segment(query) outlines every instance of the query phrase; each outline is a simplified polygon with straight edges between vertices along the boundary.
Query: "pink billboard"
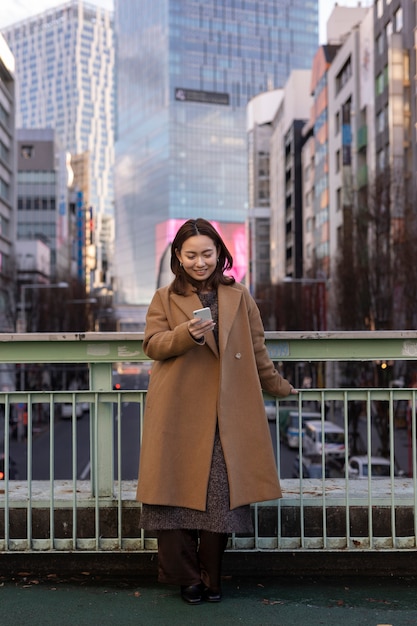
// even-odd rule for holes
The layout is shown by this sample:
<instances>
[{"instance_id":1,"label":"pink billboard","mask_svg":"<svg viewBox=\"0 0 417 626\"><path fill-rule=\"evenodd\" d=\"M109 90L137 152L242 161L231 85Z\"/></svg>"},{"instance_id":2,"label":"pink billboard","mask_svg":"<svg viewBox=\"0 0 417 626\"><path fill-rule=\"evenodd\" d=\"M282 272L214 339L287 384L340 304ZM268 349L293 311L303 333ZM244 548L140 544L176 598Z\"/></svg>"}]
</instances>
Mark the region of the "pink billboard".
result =
<instances>
[{"instance_id":1,"label":"pink billboard","mask_svg":"<svg viewBox=\"0 0 417 626\"><path fill-rule=\"evenodd\" d=\"M233 258L233 267L228 273L234 277L238 282L242 282L246 274L247 258L247 250L245 225L241 223L220 222L213 220L209 220L219 233ZM171 282L172 278L172 274L170 270L170 247L177 231L182 224L187 220L183 219L171 219L157 225L156 230L156 267L159 268L158 275L158 287Z\"/></svg>"}]
</instances>

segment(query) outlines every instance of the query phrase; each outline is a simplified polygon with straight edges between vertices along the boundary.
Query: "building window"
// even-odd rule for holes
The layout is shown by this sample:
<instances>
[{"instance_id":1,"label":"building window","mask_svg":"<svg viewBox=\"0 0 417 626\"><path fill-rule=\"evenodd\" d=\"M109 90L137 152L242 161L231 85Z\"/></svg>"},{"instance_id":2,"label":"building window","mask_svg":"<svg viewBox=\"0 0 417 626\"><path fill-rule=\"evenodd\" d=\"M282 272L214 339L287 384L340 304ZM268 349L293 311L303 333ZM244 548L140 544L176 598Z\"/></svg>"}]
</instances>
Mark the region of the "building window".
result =
<instances>
[{"instance_id":1,"label":"building window","mask_svg":"<svg viewBox=\"0 0 417 626\"><path fill-rule=\"evenodd\" d=\"M336 78L336 93L338 93L349 80L352 75L352 68L350 56L339 73Z\"/></svg>"},{"instance_id":2,"label":"building window","mask_svg":"<svg viewBox=\"0 0 417 626\"><path fill-rule=\"evenodd\" d=\"M383 172L385 168L385 154L384 150L380 150L377 155L377 158L378 168L380 172Z\"/></svg>"},{"instance_id":3,"label":"building window","mask_svg":"<svg viewBox=\"0 0 417 626\"><path fill-rule=\"evenodd\" d=\"M10 190L9 186L4 180L0 178L0 196L6 200L9 200L9 194Z\"/></svg>"},{"instance_id":4,"label":"building window","mask_svg":"<svg viewBox=\"0 0 417 626\"><path fill-rule=\"evenodd\" d=\"M341 155L340 150L337 150L336 155L336 172L338 172L340 171Z\"/></svg>"},{"instance_id":5,"label":"building window","mask_svg":"<svg viewBox=\"0 0 417 626\"><path fill-rule=\"evenodd\" d=\"M339 249L341 249L343 245L343 233L342 228L340 225L337 229L337 233L336 235L337 241L337 245Z\"/></svg>"},{"instance_id":6,"label":"building window","mask_svg":"<svg viewBox=\"0 0 417 626\"><path fill-rule=\"evenodd\" d=\"M383 93L384 89L384 76L383 72L382 72L378 74L376 78L376 95L380 95Z\"/></svg>"},{"instance_id":7,"label":"building window","mask_svg":"<svg viewBox=\"0 0 417 626\"><path fill-rule=\"evenodd\" d=\"M384 40L382 34L378 35L376 42L376 48L379 55L382 55L384 50Z\"/></svg>"},{"instance_id":8,"label":"building window","mask_svg":"<svg viewBox=\"0 0 417 626\"><path fill-rule=\"evenodd\" d=\"M32 145L22 145L21 148L21 157L24 159L29 159L33 158L34 154L34 146Z\"/></svg>"},{"instance_id":9,"label":"building window","mask_svg":"<svg viewBox=\"0 0 417 626\"><path fill-rule=\"evenodd\" d=\"M401 6L395 13L394 16L394 31L397 32L401 32L403 28L403 10Z\"/></svg>"},{"instance_id":10,"label":"building window","mask_svg":"<svg viewBox=\"0 0 417 626\"><path fill-rule=\"evenodd\" d=\"M337 211L340 211L342 208L342 188L338 188L336 191L336 205Z\"/></svg>"},{"instance_id":11,"label":"building window","mask_svg":"<svg viewBox=\"0 0 417 626\"><path fill-rule=\"evenodd\" d=\"M380 133L384 131L385 127L385 112L386 111L382 110L378 113L377 118L377 129L378 133Z\"/></svg>"},{"instance_id":12,"label":"building window","mask_svg":"<svg viewBox=\"0 0 417 626\"><path fill-rule=\"evenodd\" d=\"M335 135L338 135L340 131L340 112L338 111L335 116Z\"/></svg>"}]
</instances>

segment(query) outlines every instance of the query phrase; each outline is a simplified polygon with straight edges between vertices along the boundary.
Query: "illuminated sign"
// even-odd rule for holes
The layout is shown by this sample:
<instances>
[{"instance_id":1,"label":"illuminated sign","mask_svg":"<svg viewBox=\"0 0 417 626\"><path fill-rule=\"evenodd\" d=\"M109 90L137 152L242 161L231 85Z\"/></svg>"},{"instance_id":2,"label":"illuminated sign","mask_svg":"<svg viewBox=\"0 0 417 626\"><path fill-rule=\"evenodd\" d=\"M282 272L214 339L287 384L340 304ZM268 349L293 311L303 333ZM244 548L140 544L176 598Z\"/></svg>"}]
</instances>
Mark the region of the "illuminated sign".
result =
<instances>
[{"instance_id":1,"label":"illuminated sign","mask_svg":"<svg viewBox=\"0 0 417 626\"><path fill-rule=\"evenodd\" d=\"M196 102L210 104L227 105L231 104L230 103L229 93L211 92L204 91L179 88L175 88L175 100L179 101L190 102Z\"/></svg>"}]
</instances>

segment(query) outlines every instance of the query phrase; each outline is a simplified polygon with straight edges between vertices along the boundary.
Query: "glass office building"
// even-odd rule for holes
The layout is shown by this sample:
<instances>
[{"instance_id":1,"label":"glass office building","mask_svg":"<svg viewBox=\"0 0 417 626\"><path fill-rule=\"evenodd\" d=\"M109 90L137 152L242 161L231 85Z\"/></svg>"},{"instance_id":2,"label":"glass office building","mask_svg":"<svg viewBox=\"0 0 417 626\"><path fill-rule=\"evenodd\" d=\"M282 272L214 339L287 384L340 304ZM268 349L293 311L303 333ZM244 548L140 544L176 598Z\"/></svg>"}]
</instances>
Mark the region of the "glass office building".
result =
<instances>
[{"instance_id":1,"label":"glass office building","mask_svg":"<svg viewBox=\"0 0 417 626\"><path fill-rule=\"evenodd\" d=\"M235 277L243 281L246 261L247 168L246 104L255 94L283 86L293 68L310 68L318 45L318 0L115 0L115 16L117 80L116 201L116 232L115 263L119 303L146 304L157 286L169 280L169 245L177 228L187 218L203 217L215 223L223 235L235 259Z\"/></svg>"}]
</instances>

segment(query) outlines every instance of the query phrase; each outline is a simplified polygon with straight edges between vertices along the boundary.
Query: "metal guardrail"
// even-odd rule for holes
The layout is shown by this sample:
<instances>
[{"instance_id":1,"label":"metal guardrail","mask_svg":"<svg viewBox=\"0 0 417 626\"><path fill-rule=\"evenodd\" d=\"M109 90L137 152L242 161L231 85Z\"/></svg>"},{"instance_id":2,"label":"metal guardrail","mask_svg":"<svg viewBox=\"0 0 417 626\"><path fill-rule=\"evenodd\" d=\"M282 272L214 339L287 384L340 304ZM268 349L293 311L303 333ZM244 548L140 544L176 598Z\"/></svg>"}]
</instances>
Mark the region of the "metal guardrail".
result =
<instances>
[{"instance_id":1,"label":"metal guardrail","mask_svg":"<svg viewBox=\"0 0 417 626\"><path fill-rule=\"evenodd\" d=\"M0 482L0 552L73 551L143 551L156 549L156 540L138 527L140 505L135 500L136 479L124 480L122 471L124 406L130 402L137 414L138 449L145 392L113 390L112 371L115 363L146 361L142 346L142 333L92 333L80 335L1 335L0 364L88 364L89 372L89 390L7 391L0 393L0 406L3 410L3 443L0 430L0 451L8 458L14 445L10 415L25 406L27 416L26 475L16 481L7 462L4 468L5 478ZM416 390L396 388L303 389L292 401L276 401L274 415L269 417L277 455L277 468L283 488L283 499L254 506L255 533L249 537L232 536L229 549L242 550L400 550L415 549L417 540ZM268 351L274 360L300 362L333 362L387 360L417 360L417 333L399 331L392 333L266 333ZM319 438L325 436L325 424L330 418L340 426L346 444L329 471L331 453L322 450L315 468L317 478L305 478L303 430L307 428L302 415L313 408L320 415ZM352 478L349 468L350 451L359 436L367 463L380 445L374 410L383 405L389 453L389 475L383 478L371 476ZM43 438L47 443L49 473L47 479L37 480L33 477L34 456L36 448L39 407L43 410ZM88 430L89 456L90 471L80 474L77 463L80 447L81 422L77 418L80 405L89 406ZM285 421L292 410L297 414L299 435L296 449L290 452L285 444ZM70 404L69 432L65 441L58 440L58 409L63 403ZM55 467L64 450L71 460L70 477L56 477ZM360 405L359 430L352 439L351 408L353 403ZM398 467L407 475L397 475Z\"/></svg>"}]
</instances>

